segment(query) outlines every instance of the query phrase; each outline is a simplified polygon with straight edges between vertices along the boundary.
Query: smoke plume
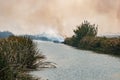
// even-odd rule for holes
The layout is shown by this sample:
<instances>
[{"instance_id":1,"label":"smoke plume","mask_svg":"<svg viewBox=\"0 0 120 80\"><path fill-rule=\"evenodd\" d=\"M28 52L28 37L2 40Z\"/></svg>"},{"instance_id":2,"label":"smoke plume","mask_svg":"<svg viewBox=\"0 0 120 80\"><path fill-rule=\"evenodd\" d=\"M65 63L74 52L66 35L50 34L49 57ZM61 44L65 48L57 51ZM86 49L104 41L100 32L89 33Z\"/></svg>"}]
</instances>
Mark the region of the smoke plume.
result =
<instances>
[{"instance_id":1,"label":"smoke plume","mask_svg":"<svg viewBox=\"0 0 120 80\"><path fill-rule=\"evenodd\" d=\"M99 28L99 34L114 33L120 33L120 0L0 0L0 29L3 30L8 30L13 32L17 34L27 34L25 33L31 34L35 34L44 32L53 33L59 34L63 36L71 36L73 33L73 29L75 29L77 25L79 25L82 21L87 20L91 22L92 23L98 24Z\"/></svg>"}]
</instances>

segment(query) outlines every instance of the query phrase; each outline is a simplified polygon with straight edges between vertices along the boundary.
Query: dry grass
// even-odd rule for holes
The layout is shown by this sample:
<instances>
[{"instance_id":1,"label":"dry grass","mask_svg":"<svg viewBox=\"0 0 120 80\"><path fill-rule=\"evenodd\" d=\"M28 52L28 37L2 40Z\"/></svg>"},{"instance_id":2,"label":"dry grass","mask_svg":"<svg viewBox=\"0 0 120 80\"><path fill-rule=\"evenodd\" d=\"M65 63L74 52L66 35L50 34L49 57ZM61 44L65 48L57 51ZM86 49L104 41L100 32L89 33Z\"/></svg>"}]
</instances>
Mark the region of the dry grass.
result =
<instances>
[{"instance_id":1,"label":"dry grass","mask_svg":"<svg viewBox=\"0 0 120 80\"><path fill-rule=\"evenodd\" d=\"M31 39L25 37L21 37L11 36L11 37L4 39L0 39L0 80L38 80L34 78L27 74L27 70L36 69L39 67L39 63L41 62L41 60L45 58L43 55L39 54L39 52L36 48L36 46ZM38 60L39 62L37 62Z\"/></svg>"}]
</instances>

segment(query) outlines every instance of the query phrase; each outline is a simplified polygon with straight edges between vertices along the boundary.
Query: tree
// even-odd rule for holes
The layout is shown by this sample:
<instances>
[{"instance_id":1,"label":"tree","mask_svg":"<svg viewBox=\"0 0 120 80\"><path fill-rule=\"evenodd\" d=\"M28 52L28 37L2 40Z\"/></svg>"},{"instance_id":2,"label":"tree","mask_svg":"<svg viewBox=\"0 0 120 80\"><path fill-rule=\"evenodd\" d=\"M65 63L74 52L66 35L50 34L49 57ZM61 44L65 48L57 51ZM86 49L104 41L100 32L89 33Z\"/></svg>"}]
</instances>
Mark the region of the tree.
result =
<instances>
[{"instance_id":1,"label":"tree","mask_svg":"<svg viewBox=\"0 0 120 80\"><path fill-rule=\"evenodd\" d=\"M92 37L96 37L98 29L96 25L95 24L91 24L87 21L85 21L79 26L78 26L76 30L74 30L75 35L72 36L74 37L72 37L74 41L73 42L73 46L77 47L80 40L87 36Z\"/></svg>"}]
</instances>

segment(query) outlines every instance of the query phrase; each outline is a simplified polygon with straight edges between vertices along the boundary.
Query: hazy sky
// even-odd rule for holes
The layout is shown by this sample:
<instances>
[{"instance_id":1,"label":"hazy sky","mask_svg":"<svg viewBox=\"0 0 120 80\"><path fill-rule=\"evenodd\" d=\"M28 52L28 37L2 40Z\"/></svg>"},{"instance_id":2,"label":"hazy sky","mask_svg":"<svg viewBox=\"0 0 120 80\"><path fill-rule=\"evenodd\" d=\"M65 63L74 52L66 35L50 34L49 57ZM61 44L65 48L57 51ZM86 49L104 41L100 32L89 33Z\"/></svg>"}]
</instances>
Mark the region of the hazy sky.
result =
<instances>
[{"instance_id":1,"label":"hazy sky","mask_svg":"<svg viewBox=\"0 0 120 80\"><path fill-rule=\"evenodd\" d=\"M77 25L81 24L84 20L87 20L92 23L98 24L99 28L99 34L114 33L120 33L120 0L0 0L0 31L7 30L11 31L14 33L18 34L22 33L23 34L27 33L31 34L35 34L43 32L51 33L55 34L54 33L60 34L64 36L69 36L73 34L73 29L75 29Z\"/></svg>"}]
</instances>

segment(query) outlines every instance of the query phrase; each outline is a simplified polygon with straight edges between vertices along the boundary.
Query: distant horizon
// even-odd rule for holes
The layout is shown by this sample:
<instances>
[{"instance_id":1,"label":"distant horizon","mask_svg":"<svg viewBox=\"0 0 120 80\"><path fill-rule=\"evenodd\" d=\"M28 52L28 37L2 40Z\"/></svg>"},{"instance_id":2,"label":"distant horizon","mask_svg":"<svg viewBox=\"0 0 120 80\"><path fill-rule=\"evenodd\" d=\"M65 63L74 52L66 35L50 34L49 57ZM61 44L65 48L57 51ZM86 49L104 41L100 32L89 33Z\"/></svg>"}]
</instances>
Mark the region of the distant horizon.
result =
<instances>
[{"instance_id":1,"label":"distant horizon","mask_svg":"<svg viewBox=\"0 0 120 80\"><path fill-rule=\"evenodd\" d=\"M22 35L40 35L44 34L54 36L55 37L56 36L60 36L64 38L73 36L74 34L70 36L63 36L59 34L52 33L42 32L34 34L25 33L21 34L23 33L19 34L15 34L15 33L11 31L6 30L4 31L0 31L1 32L10 32L17 36ZM104 34L100 34L96 36L120 36L120 33L108 33Z\"/></svg>"}]
</instances>

